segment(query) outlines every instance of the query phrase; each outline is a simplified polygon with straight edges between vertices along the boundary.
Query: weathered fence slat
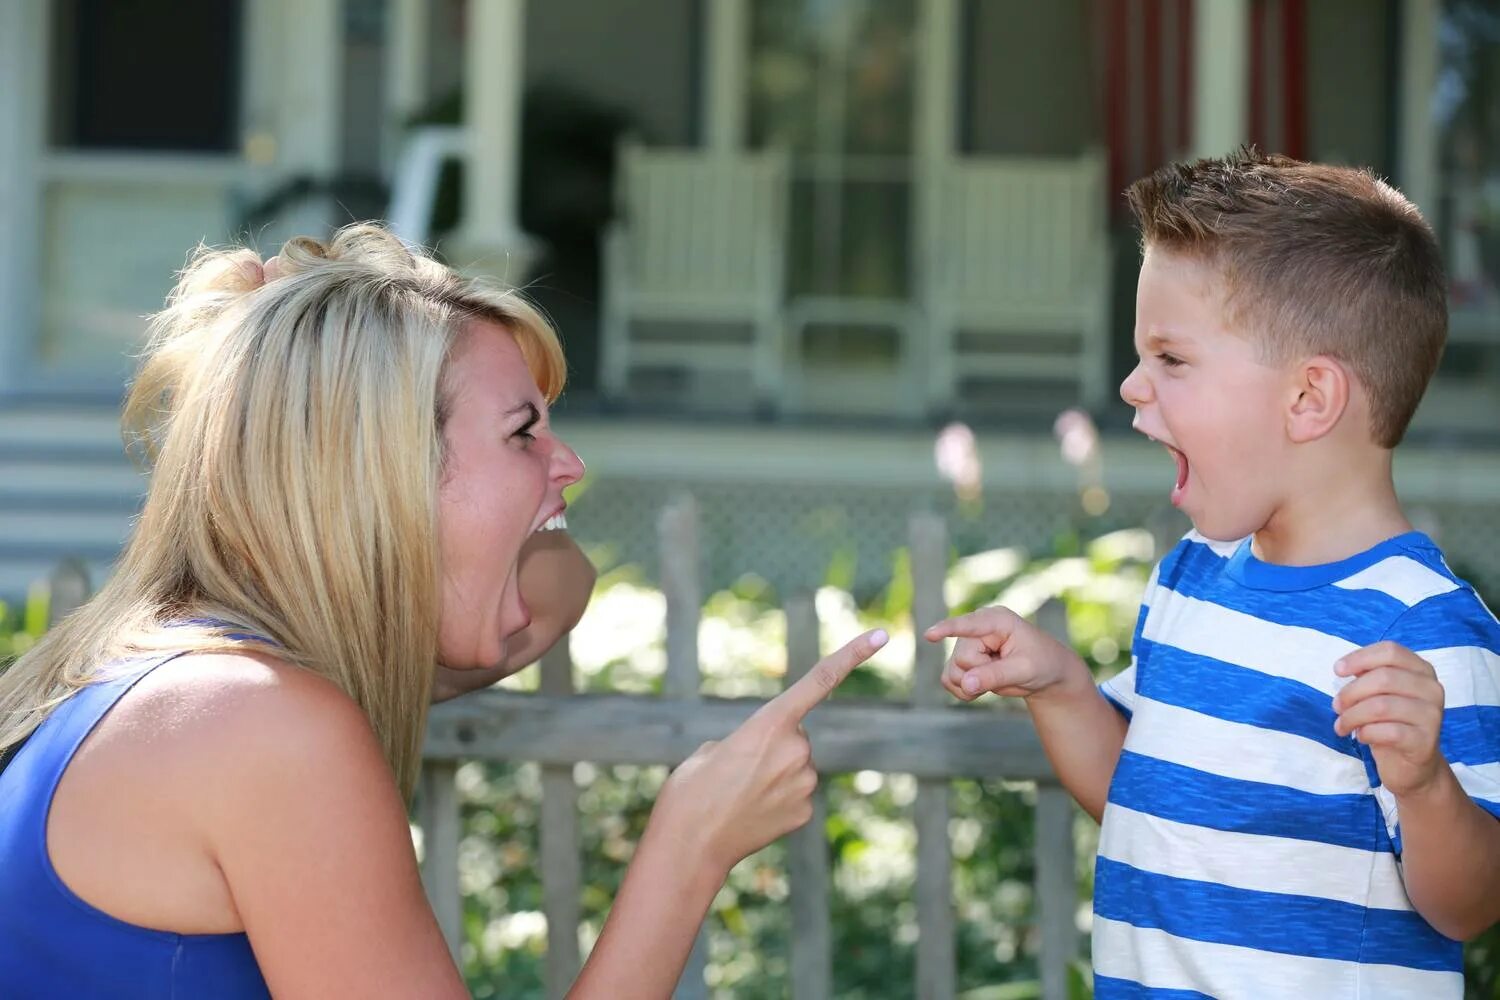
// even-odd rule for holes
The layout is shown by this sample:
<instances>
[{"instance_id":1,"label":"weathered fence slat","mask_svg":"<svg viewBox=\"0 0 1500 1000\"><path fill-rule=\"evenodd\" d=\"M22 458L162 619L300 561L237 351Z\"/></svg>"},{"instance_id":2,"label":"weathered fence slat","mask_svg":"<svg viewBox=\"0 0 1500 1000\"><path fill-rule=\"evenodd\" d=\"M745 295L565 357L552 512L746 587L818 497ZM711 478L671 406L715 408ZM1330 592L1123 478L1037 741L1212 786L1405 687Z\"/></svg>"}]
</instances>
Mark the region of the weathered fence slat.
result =
<instances>
[{"instance_id":1,"label":"weathered fence slat","mask_svg":"<svg viewBox=\"0 0 1500 1000\"><path fill-rule=\"evenodd\" d=\"M698 695L700 690L698 643L702 596L700 586L697 505L690 497L682 497L664 509L659 520L659 543L662 586L666 603L666 675L664 679L664 693L669 697L690 698Z\"/></svg>"},{"instance_id":2,"label":"weathered fence slat","mask_svg":"<svg viewBox=\"0 0 1500 1000\"><path fill-rule=\"evenodd\" d=\"M916 906L919 931L916 968L916 996L921 1000L951 1000L956 990L955 918L952 897L952 858L948 827L950 814L948 777L919 778L915 809L917 836ZM948 546L946 527L941 518L933 514L916 514L910 522L910 561L913 580L913 616L917 638L912 683L912 702L919 706L943 706L949 698L939 683L944 660L943 646L922 640L921 631L947 614L943 593L947 567Z\"/></svg>"},{"instance_id":3,"label":"weathered fence slat","mask_svg":"<svg viewBox=\"0 0 1500 1000\"><path fill-rule=\"evenodd\" d=\"M461 816L456 780L457 764L453 759L429 759L423 765L419 790L419 815L423 834L424 856L422 880L444 938L455 961L461 965L462 913L458 860Z\"/></svg>"},{"instance_id":4,"label":"weathered fence slat","mask_svg":"<svg viewBox=\"0 0 1500 1000\"><path fill-rule=\"evenodd\" d=\"M760 700L707 698L692 700L608 694L557 697L496 689L477 692L432 708L425 751L429 757L567 763L674 765L680 763L705 741L723 739L762 705ZM1027 714L1014 708L959 710L837 698L820 706L804 722L823 774L869 770L946 780L949 776L1051 781L1053 773Z\"/></svg>"},{"instance_id":5,"label":"weathered fence slat","mask_svg":"<svg viewBox=\"0 0 1500 1000\"><path fill-rule=\"evenodd\" d=\"M1034 889L1038 903L1040 942L1039 964L1041 973L1043 1000L1065 1000L1068 996L1068 968L1078 953L1078 934L1075 917L1077 891L1073 831L1074 805L1071 794L1055 784L1039 784L1034 819L1036 881ZM1050 600L1037 613L1037 625L1065 644L1070 643L1066 607L1060 600Z\"/></svg>"},{"instance_id":6,"label":"weathered fence slat","mask_svg":"<svg viewBox=\"0 0 1500 1000\"><path fill-rule=\"evenodd\" d=\"M826 828L827 810L825 793L820 789L813 796L813 815L809 823L788 837L788 870L792 923L791 954L791 993L793 1000L821 1000L832 995L832 954L830 916L830 867ZM785 605L788 665L785 682L789 685L805 674L820 657L819 624L812 597L799 594Z\"/></svg>"},{"instance_id":7,"label":"weathered fence slat","mask_svg":"<svg viewBox=\"0 0 1500 1000\"><path fill-rule=\"evenodd\" d=\"M1034 890L1038 905L1040 940L1039 964L1041 973L1043 1000L1068 1000L1068 968L1078 953L1078 934L1075 915L1077 895L1073 833L1074 803L1070 794L1058 785L1038 785L1035 815L1035 854L1036 876Z\"/></svg>"},{"instance_id":8,"label":"weathered fence slat","mask_svg":"<svg viewBox=\"0 0 1500 1000\"><path fill-rule=\"evenodd\" d=\"M542 764L541 847L543 906L547 921L546 993L551 1000L562 1000L581 969L578 933L580 922L582 879L577 802L578 794L572 763ZM547 695L566 697L573 692L571 655L566 635L542 658L540 688Z\"/></svg>"},{"instance_id":9,"label":"weathered fence slat","mask_svg":"<svg viewBox=\"0 0 1500 1000\"><path fill-rule=\"evenodd\" d=\"M48 594L47 617L49 627L63 619L87 601L91 594L91 585L87 563L76 557L69 557L60 561L49 575L47 589Z\"/></svg>"},{"instance_id":10,"label":"weathered fence slat","mask_svg":"<svg viewBox=\"0 0 1500 1000\"><path fill-rule=\"evenodd\" d=\"M699 668L698 641L702 597L699 576L698 516L696 502L690 497L682 497L663 509L658 526L662 585L666 601L666 641L667 663L663 687L665 696L691 703L700 697L701 677ZM674 995L674 1000L706 1000L707 931L701 927Z\"/></svg>"}]
</instances>

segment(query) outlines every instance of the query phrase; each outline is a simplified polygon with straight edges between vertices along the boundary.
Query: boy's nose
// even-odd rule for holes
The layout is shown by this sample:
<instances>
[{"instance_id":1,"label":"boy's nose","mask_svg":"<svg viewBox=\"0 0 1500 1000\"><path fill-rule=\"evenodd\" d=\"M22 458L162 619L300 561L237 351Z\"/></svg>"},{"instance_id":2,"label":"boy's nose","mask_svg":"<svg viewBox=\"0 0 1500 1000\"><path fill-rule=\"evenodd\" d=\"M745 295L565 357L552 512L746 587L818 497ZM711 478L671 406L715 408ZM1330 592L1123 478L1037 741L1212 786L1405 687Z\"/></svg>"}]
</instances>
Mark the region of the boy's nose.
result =
<instances>
[{"instance_id":1,"label":"boy's nose","mask_svg":"<svg viewBox=\"0 0 1500 1000\"><path fill-rule=\"evenodd\" d=\"M1149 381L1143 373L1141 365L1139 363L1122 382L1120 386L1120 395L1124 402L1133 407L1140 407L1150 400L1150 388Z\"/></svg>"}]
</instances>

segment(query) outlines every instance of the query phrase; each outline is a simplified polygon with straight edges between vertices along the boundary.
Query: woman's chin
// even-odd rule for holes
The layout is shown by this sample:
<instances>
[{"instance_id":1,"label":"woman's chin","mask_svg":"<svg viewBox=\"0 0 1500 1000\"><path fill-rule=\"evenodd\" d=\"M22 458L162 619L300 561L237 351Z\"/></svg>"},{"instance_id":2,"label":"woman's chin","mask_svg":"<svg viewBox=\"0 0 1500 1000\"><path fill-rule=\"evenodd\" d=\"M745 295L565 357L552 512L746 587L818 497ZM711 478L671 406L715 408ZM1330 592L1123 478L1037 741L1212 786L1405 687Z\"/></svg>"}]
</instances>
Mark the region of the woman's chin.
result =
<instances>
[{"instance_id":1,"label":"woman's chin","mask_svg":"<svg viewBox=\"0 0 1500 1000\"><path fill-rule=\"evenodd\" d=\"M438 665L442 668L459 671L488 671L498 669L505 666L509 643L507 639L501 639L497 647L489 645L450 656L440 655Z\"/></svg>"}]
</instances>

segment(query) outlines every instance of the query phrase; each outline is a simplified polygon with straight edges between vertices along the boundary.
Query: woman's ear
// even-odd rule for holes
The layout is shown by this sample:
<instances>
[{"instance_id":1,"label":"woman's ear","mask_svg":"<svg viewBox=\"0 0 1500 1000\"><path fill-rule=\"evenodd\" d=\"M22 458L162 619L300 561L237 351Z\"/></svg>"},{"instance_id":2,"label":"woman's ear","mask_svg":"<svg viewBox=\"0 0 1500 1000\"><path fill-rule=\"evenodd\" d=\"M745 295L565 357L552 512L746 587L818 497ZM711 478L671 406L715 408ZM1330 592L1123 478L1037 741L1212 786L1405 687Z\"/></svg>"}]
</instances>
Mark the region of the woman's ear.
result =
<instances>
[{"instance_id":1,"label":"woman's ear","mask_svg":"<svg viewBox=\"0 0 1500 1000\"><path fill-rule=\"evenodd\" d=\"M1295 443L1306 443L1322 438L1334 429L1349 407L1352 380L1344 365L1336 359L1325 355L1320 355L1304 361L1296 368L1294 388L1295 395L1287 414L1288 437Z\"/></svg>"}]
</instances>

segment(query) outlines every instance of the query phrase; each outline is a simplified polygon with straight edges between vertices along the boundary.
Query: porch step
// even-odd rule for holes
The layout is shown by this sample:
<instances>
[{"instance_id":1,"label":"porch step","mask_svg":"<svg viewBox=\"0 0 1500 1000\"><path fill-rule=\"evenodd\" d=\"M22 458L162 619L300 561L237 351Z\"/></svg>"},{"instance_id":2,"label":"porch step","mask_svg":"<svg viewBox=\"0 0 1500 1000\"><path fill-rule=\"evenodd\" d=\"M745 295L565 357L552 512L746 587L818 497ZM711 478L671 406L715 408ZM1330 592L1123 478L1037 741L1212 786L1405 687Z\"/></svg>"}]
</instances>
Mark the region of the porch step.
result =
<instances>
[{"instance_id":1,"label":"porch step","mask_svg":"<svg viewBox=\"0 0 1500 1000\"><path fill-rule=\"evenodd\" d=\"M109 451L123 455L120 432L120 415L117 407L88 406L82 407L46 406L38 404L29 406L0 408L0 447L21 450L56 448L67 450Z\"/></svg>"},{"instance_id":2,"label":"porch step","mask_svg":"<svg viewBox=\"0 0 1500 1000\"><path fill-rule=\"evenodd\" d=\"M0 558L7 552L35 556L57 551L59 556L78 555L86 558L112 557L128 534L132 512L123 510L111 511L88 510L74 511L53 510L42 512L0 508L0 514L5 524L4 537L0 539Z\"/></svg>"},{"instance_id":3,"label":"porch step","mask_svg":"<svg viewBox=\"0 0 1500 1000\"><path fill-rule=\"evenodd\" d=\"M72 457L66 460L44 461L33 459L10 459L0 452L0 511L27 509L45 510L94 508L106 510L135 509L146 487L146 478L123 460Z\"/></svg>"},{"instance_id":4,"label":"porch step","mask_svg":"<svg viewBox=\"0 0 1500 1000\"><path fill-rule=\"evenodd\" d=\"M96 589L107 576L141 502L146 482L125 455L118 431L118 409L116 404L42 400L0 407L0 600L14 608L36 581L45 579L63 558L78 557L89 566L91 583Z\"/></svg>"}]
</instances>

